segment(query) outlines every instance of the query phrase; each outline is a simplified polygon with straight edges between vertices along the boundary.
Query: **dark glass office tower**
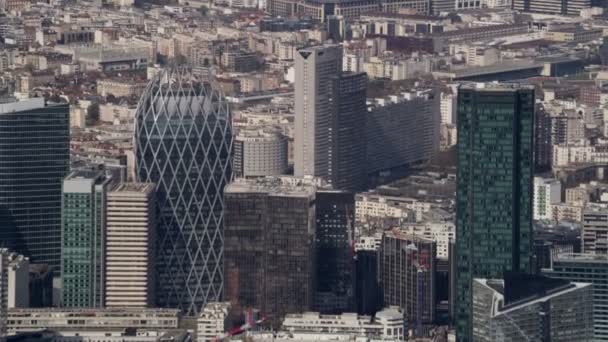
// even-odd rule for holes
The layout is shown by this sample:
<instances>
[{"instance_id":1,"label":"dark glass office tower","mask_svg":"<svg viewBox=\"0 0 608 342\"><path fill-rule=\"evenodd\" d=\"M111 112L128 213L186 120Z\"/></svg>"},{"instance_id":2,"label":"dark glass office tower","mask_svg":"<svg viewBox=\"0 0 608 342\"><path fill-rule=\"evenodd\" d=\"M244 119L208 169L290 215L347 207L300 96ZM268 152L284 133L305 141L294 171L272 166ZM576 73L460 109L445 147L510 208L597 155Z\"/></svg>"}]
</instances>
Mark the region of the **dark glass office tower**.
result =
<instances>
[{"instance_id":1,"label":"dark glass office tower","mask_svg":"<svg viewBox=\"0 0 608 342\"><path fill-rule=\"evenodd\" d=\"M69 104L46 104L43 98L35 98L29 100L4 104L0 104L0 246L13 248L18 252L29 257L32 262L47 264L59 272L61 246L61 197L62 181L69 169Z\"/></svg>"},{"instance_id":2,"label":"dark glass office tower","mask_svg":"<svg viewBox=\"0 0 608 342\"><path fill-rule=\"evenodd\" d=\"M534 88L501 84L471 84L460 87L458 97L458 158L457 181L457 231L456 246L457 268L456 323L457 342L472 342L472 297L471 286L473 278L503 278L504 271L528 271L530 266L532 231L532 197L534 98Z\"/></svg>"},{"instance_id":3,"label":"dark glass office tower","mask_svg":"<svg viewBox=\"0 0 608 342\"><path fill-rule=\"evenodd\" d=\"M354 296L354 252L353 248L355 203L354 194L350 192L335 190L318 190L316 196L316 256L317 268L315 302L315 309L322 313L332 313L339 314L352 311L354 306L353 300Z\"/></svg>"},{"instance_id":4,"label":"dark glass office tower","mask_svg":"<svg viewBox=\"0 0 608 342\"><path fill-rule=\"evenodd\" d=\"M157 269L157 302L161 307L180 308L188 315L197 315L207 302L220 300L223 283L223 188L232 179L232 143L231 122L228 105L221 93L215 88L201 80L186 68L171 68L163 71L149 82L137 108L135 120L135 165L137 181L156 183L159 209L156 265Z\"/></svg>"}]
</instances>

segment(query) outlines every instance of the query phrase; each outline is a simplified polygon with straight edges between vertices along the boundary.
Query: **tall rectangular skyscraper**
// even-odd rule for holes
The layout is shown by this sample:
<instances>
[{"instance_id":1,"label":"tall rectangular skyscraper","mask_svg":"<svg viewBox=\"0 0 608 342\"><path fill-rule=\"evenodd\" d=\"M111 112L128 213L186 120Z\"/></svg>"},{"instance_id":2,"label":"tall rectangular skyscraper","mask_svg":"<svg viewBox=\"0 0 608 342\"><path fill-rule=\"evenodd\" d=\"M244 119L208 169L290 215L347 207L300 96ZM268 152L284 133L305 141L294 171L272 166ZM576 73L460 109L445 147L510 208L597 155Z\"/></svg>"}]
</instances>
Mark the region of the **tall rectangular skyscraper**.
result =
<instances>
[{"instance_id":1,"label":"tall rectangular skyscraper","mask_svg":"<svg viewBox=\"0 0 608 342\"><path fill-rule=\"evenodd\" d=\"M512 85L470 84L460 87L458 97L458 146L457 191L457 230L456 247L457 269L456 320L457 342L472 342L472 278L502 278L505 271L528 271L530 267L532 232L532 191L533 155L534 88Z\"/></svg>"},{"instance_id":2,"label":"tall rectangular skyscraper","mask_svg":"<svg viewBox=\"0 0 608 342\"><path fill-rule=\"evenodd\" d=\"M352 191L361 189L365 182L365 151L364 130L367 111L365 100L367 81L366 75L362 73L342 73L342 48L338 45L325 45L298 50L295 59L296 78L295 85L295 117L294 172L297 177L309 175L322 178L328 182L333 188Z\"/></svg>"},{"instance_id":3,"label":"tall rectangular skyscraper","mask_svg":"<svg viewBox=\"0 0 608 342\"><path fill-rule=\"evenodd\" d=\"M60 264L61 242L61 192L62 182L69 170L69 104L46 104L42 97L0 105L0 187L0 247L8 247L30 258L32 263L45 263L58 270Z\"/></svg>"},{"instance_id":4,"label":"tall rectangular skyscraper","mask_svg":"<svg viewBox=\"0 0 608 342\"><path fill-rule=\"evenodd\" d=\"M106 200L106 192L111 180L101 171L76 171L67 176L63 183L62 216L62 246L61 250L62 292L62 303L64 307L81 308L104 307L105 269Z\"/></svg>"},{"instance_id":5,"label":"tall rectangular skyscraper","mask_svg":"<svg viewBox=\"0 0 608 342\"><path fill-rule=\"evenodd\" d=\"M298 179L296 183L291 183L280 178L261 178L259 179L238 179L226 186L225 190L224 269L224 299L230 301L234 310L257 308L268 317L268 321L276 327L280 326L282 320L287 313L297 313L312 309L315 283L315 186Z\"/></svg>"},{"instance_id":6,"label":"tall rectangular skyscraper","mask_svg":"<svg viewBox=\"0 0 608 342\"><path fill-rule=\"evenodd\" d=\"M317 190L315 202L316 216L316 277L315 310L324 313L334 313L351 312L354 308L354 252L353 248L355 203L354 194L350 192L335 190Z\"/></svg>"},{"instance_id":7,"label":"tall rectangular skyscraper","mask_svg":"<svg viewBox=\"0 0 608 342\"><path fill-rule=\"evenodd\" d=\"M155 280L154 271L154 258L156 238L156 210L155 183L122 183L110 191L107 196L107 213L106 217L107 225L105 254L106 262L105 288L106 292L105 301L106 307L137 307L141 308L154 306L154 284Z\"/></svg>"}]
</instances>

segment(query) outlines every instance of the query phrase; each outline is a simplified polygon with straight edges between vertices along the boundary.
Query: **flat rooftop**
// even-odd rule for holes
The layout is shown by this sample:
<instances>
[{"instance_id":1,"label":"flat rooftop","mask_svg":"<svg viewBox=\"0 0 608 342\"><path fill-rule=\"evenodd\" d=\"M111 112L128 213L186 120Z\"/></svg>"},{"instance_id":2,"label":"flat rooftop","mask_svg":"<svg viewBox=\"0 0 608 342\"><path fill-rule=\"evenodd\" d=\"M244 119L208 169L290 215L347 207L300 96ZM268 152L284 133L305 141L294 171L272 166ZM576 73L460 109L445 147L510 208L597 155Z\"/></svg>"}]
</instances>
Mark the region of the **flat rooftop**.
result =
<instances>
[{"instance_id":1,"label":"flat rooftop","mask_svg":"<svg viewBox=\"0 0 608 342\"><path fill-rule=\"evenodd\" d=\"M19 112L24 111L36 109L45 107L45 102L44 98L33 98L28 100L19 101L4 103L0 103L0 114Z\"/></svg>"},{"instance_id":2,"label":"flat rooftop","mask_svg":"<svg viewBox=\"0 0 608 342\"><path fill-rule=\"evenodd\" d=\"M579 262L605 263L608 263L608 255L595 254L587 253L563 253L553 257L555 262L556 261Z\"/></svg>"},{"instance_id":3,"label":"flat rooftop","mask_svg":"<svg viewBox=\"0 0 608 342\"><path fill-rule=\"evenodd\" d=\"M131 192L146 193L150 192L154 190L155 186L153 183L137 183L131 182L129 183L121 183L116 186L111 192Z\"/></svg>"},{"instance_id":4,"label":"flat rooftop","mask_svg":"<svg viewBox=\"0 0 608 342\"><path fill-rule=\"evenodd\" d=\"M307 197L313 195L316 191L316 186L311 180L305 179L298 179L294 177L267 177L263 178L247 179L242 178L238 178L226 186L225 193L266 193L272 196Z\"/></svg>"},{"instance_id":5,"label":"flat rooftop","mask_svg":"<svg viewBox=\"0 0 608 342\"><path fill-rule=\"evenodd\" d=\"M535 86L516 83L494 83L490 82L486 83L480 82L478 83L465 83L461 85L461 89L474 89L482 91L515 91L523 89L529 89L533 90Z\"/></svg>"}]
</instances>

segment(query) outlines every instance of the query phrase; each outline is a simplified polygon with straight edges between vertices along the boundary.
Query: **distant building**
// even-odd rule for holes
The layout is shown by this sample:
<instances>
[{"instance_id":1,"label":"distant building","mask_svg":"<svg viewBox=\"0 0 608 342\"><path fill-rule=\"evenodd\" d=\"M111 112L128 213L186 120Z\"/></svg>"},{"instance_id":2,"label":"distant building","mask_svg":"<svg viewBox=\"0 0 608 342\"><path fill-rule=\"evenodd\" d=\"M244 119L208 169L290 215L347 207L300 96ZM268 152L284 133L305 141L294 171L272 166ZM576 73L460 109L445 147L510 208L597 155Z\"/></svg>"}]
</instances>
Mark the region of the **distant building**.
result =
<instances>
[{"instance_id":1,"label":"distant building","mask_svg":"<svg viewBox=\"0 0 608 342\"><path fill-rule=\"evenodd\" d=\"M533 220L553 220L553 205L561 203L561 183L559 180L551 179L545 179L541 177L534 177L533 212Z\"/></svg>"},{"instance_id":2,"label":"distant building","mask_svg":"<svg viewBox=\"0 0 608 342\"><path fill-rule=\"evenodd\" d=\"M234 151L233 171L236 177L250 177L273 176L281 175L287 173L288 161L288 138L279 132L259 129L241 129L235 137L233 145Z\"/></svg>"},{"instance_id":3,"label":"distant building","mask_svg":"<svg viewBox=\"0 0 608 342\"><path fill-rule=\"evenodd\" d=\"M329 45L308 48L299 50L295 57L296 82L295 91L294 175L298 177L311 176L323 178L335 189L354 191L361 190L366 183L365 170L365 133L364 129L366 120L365 102L367 79L363 73L342 73L343 54L341 45Z\"/></svg>"},{"instance_id":4,"label":"distant building","mask_svg":"<svg viewBox=\"0 0 608 342\"><path fill-rule=\"evenodd\" d=\"M7 328L6 321L7 323L8 301L8 263L9 253L8 249L0 249L0 339L4 339L7 333Z\"/></svg>"},{"instance_id":5,"label":"distant building","mask_svg":"<svg viewBox=\"0 0 608 342\"><path fill-rule=\"evenodd\" d=\"M590 203L584 208L583 215L583 229L581 234L582 242L582 253L601 254L608 254L608 207L604 205L592 203Z\"/></svg>"},{"instance_id":6,"label":"distant building","mask_svg":"<svg viewBox=\"0 0 608 342\"><path fill-rule=\"evenodd\" d=\"M8 309L15 308L25 308L29 307L29 259L21 255L14 253L9 253L8 258L8 267L7 271L8 287L8 292L7 305Z\"/></svg>"},{"instance_id":7,"label":"distant building","mask_svg":"<svg viewBox=\"0 0 608 342\"><path fill-rule=\"evenodd\" d=\"M44 328L60 332L67 331L92 330L97 329L107 332L124 330L128 328L135 329L166 330L178 328L181 316L179 309L147 309L139 308L135 309L123 308L102 309L98 308L93 310L89 308L76 309L56 308L44 308L42 309L12 309L8 311L7 321L8 333L13 334L38 330Z\"/></svg>"},{"instance_id":8,"label":"distant building","mask_svg":"<svg viewBox=\"0 0 608 342\"><path fill-rule=\"evenodd\" d=\"M409 329L413 331L414 336L423 336L425 331L435 320L436 282L436 245L434 241L402 233L395 229L384 234L380 251L380 281L384 297L384 305L393 305L401 307L404 311L404 315L410 325Z\"/></svg>"},{"instance_id":9,"label":"distant building","mask_svg":"<svg viewBox=\"0 0 608 342\"><path fill-rule=\"evenodd\" d=\"M224 52L221 56L221 66L228 71L235 72L250 72L256 70L258 67L257 55L253 52L241 50L237 51L230 51Z\"/></svg>"},{"instance_id":10,"label":"distant building","mask_svg":"<svg viewBox=\"0 0 608 342\"><path fill-rule=\"evenodd\" d=\"M53 306L53 271L47 264L30 264L29 273L29 308L40 308Z\"/></svg>"},{"instance_id":11,"label":"distant building","mask_svg":"<svg viewBox=\"0 0 608 342\"><path fill-rule=\"evenodd\" d=\"M198 317L197 322L197 338L196 342L212 342L216 340L218 336L222 335L227 329L225 322L228 316L230 307L230 303L224 302L210 302L205 305Z\"/></svg>"},{"instance_id":12,"label":"distant building","mask_svg":"<svg viewBox=\"0 0 608 342\"><path fill-rule=\"evenodd\" d=\"M343 191L323 190L319 189L316 193L315 205L316 217L316 278L315 309L323 313L338 313L352 311L354 306L354 252L353 248L355 203L353 193Z\"/></svg>"},{"instance_id":13,"label":"distant building","mask_svg":"<svg viewBox=\"0 0 608 342\"><path fill-rule=\"evenodd\" d=\"M157 227L155 185L151 183L121 183L107 193L107 209L106 220L107 224L105 254L105 306L109 308L114 307L153 307L155 303L155 275L156 231Z\"/></svg>"},{"instance_id":14,"label":"distant building","mask_svg":"<svg viewBox=\"0 0 608 342\"><path fill-rule=\"evenodd\" d=\"M106 178L103 171L75 171L66 177L63 183L62 216L62 239L61 260L62 282L62 306L69 308L100 308L105 306L105 267L106 221L107 192L111 179Z\"/></svg>"},{"instance_id":15,"label":"distant building","mask_svg":"<svg viewBox=\"0 0 608 342\"><path fill-rule=\"evenodd\" d=\"M356 257L355 284L355 292L356 312L363 315L374 315L382 306L383 300L380 285L378 279L378 251L374 250L356 250Z\"/></svg>"},{"instance_id":16,"label":"distant building","mask_svg":"<svg viewBox=\"0 0 608 342\"><path fill-rule=\"evenodd\" d=\"M139 81L131 79L100 79L96 81L97 85L97 94L104 96L112 95L116 97L139 97L143 92L146 86L146 81Z\"/></svg>"},{"instance_id":17,"label":"distant building","mask_svg":"<svg viewBox=\"0 0 608 342\"><path fill-rule=\"evenodd\" d=\"M10 308L20 308L29 306L29 275L28 271L29 265L29 260L22 255L10 251L2 247L0 250L0 340L2 340L7 333L7 313Z\"/></svg>"},{"instance_id":18,"label":"distant building","mask_svg":"<svg viewBox=\"0 0 608 342\"><path fill-rule=\"evenodd\" d=\"M534 151L534 169L538 172L542 172L550 170L552 161L552 143L551 139L552 123L550 115L546 112L542 106L537 105L535 112L535 125L534 132L535 130Z\"/></svg>"},{"instance_id":19,"label":"distant building","mask_svg":"<svg viewBox=\"0 0 608 342\"><path fill-rule=\"evenodd\" d=\"M284 182L279 178L250 179L238 179L228 185L224 192L225 217L224 240L224 298L237 310L241 308L255 308L266 314L273 325L277 326L285 314L310 310L313 306L315 282L315 186L294 178L298 183L292 185Z\"/></svg>"},{"instance_id":20,"label":"distant building","mask_svg":"<svg viewBox=\"0 0 608 342\"><path fill-rule=\"evenodd\" d=\"M506 275L504 280L473 279L473 341L486 342L504 341L508 342L531 341L574 341L589 342L593 341L593 285L584 283L572 283L568 281L532 275Z\"/></svg>"},{"instance_id":21,"label":"distant building","mask_svg":"<svg viewBox=\"0 0 608 342\"><path fill-rule=\"evenodd\" d=\"M440 109L440 100L438 95L431 91L419 91L400 95L395 95L373 101L368 107L368 113L366 125L367 157L367 173L372 174L395 171L401 168L407 168L430 161L435 156L439 149Z\"/></svg>"},{"instance_id":22,"label":"distant building","mask_svg":"<svg viewBox=\"0 0 608 342\"><path fill-rule=\"evenodd\" d=\"M148 47L140 47L136 46L128 47L117 46L109 47L98 47L82 48L77 50L74 55L74 61L80 63L80 69L84 71L116 71L139 70L145 70L149 62L155 62L149 60L150 51Z\"/></svg>"},{"instance_id":23,"label":"distant building","mask_svg":"<svg viewBox=\"0 0 608 342\"><path fill-rule=\"evenodd\" d=\"M592 298L593 312L594 341L608 341L608 314L605 309L608 304L608 255L602 255L571 253L565 253L554 257L552 269L544 271L545 275L551 277L576 282L593 283L593 300ZM580 301L568 301L571 308L579 306ZM581 320L585 316L581 316L577 319ZM571 303L578 303L573 307Z\"/></svg>"},{"instance_id":24,"label":"distant building","mask_svg":"<svg viewBox=\"0 0 608 342\"><path fill-rule=\"evenodd\" d=\"M354 313L344 313L340 315L323 315L316 312L308 312L293 314L288 314L283 321L282 329L296 334L309 332L322 333L349 334L355 334L358 336L364 336L376 340L381 340L386 339L396 341L403 341L407 335L404 329L404 323L403 312L397 307L393 306L384 309L377 312L374 317L368 316L361 316Z\"/></svg>"}]
</instances>

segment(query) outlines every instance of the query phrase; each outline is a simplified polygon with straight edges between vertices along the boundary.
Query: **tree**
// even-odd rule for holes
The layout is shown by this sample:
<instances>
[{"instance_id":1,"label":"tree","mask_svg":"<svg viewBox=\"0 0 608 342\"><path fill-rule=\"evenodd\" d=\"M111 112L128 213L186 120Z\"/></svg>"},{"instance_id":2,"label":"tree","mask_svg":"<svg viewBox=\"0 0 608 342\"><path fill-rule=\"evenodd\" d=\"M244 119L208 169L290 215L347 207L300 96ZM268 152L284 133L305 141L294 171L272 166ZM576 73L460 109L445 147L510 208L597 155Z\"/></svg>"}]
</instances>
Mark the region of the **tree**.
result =
<instances>
[{"instance_id":1,"label":"tree","mask_svg":"<svg viewBox=\"0 0 608 342\"><path fill-rule=\"evenodd\" d=\"M207 16L208 12L208 8L206 6L202 5L201 5L199 9L198 9L202 16Z\"/></svg>"},{"instance_id":2,"label":"tree","mask_svg":"<svg viewBox=\"0 0 608 342\"><path fill-rule=\"evenodd\" d=\"M93 125L97 124L99 120L100 112L99 103L94 102L88 107L87 112L86 120L86 125Z\"/></svg>"}]
</instances>

